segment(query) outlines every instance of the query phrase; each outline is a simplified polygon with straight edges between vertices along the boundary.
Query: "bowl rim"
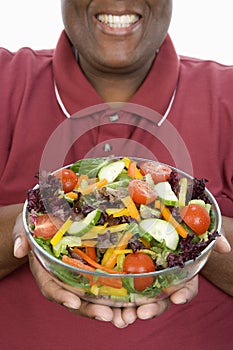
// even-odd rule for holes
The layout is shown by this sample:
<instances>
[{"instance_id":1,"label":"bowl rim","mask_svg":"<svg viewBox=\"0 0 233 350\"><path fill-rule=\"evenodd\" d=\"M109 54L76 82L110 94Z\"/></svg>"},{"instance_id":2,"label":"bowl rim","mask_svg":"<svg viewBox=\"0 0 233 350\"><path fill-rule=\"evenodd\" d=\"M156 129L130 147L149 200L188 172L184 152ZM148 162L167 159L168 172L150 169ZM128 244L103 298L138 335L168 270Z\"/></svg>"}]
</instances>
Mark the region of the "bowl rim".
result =
<instances>
[{"instance_id":1,"label":"bowl rim","mask_svg":"<svg viewBox=\"0 0 233 350\"><path fill-rule=\"evenodd\" d=\"M144 273L116 273L112 274L100 271L101 270L90 271L75 267L67 264L63 262L54 256L45 251L36 241L33 237L28 227L27 220L28 212L27 208L28 202L26 199L23 206L23 222L27 237L32 246L35 246L36 249L49 260L53 263L57 264L61 267L69 270L74 273L84 273L90 275L96 276L115 277L122 278L127 277L132 277L136 278L139 277L154 276L154 277L179 271L184 271L184 269L203 258L203 255L207 255L211 250L215 244L217 239L216 239L211 242L207 246L196 259L189 260L184 263L184 267L176 266L150 272ZM215 224L215 230L219 233L222 225L222 218L220 209L218 204L215 198L208 188L205 187L205 192L215 209L215 219L217 220ZM188 179L192 180L195 178L185 172L165 163L154 160L136 157L128 157L132 159L139 161L150 161L159 164L167 166L181 175L188 178ZM52 174L57 172L63 169L68 168L76 162L67 165L52 172ZM123 158L126 156L111 156L114 159ZM39 182L32 188L34 189L39 187ZM110 157L100 157L106 159ZM93 159L91 158L83 158L86 159Z\"/></svg>"}]
</instances>

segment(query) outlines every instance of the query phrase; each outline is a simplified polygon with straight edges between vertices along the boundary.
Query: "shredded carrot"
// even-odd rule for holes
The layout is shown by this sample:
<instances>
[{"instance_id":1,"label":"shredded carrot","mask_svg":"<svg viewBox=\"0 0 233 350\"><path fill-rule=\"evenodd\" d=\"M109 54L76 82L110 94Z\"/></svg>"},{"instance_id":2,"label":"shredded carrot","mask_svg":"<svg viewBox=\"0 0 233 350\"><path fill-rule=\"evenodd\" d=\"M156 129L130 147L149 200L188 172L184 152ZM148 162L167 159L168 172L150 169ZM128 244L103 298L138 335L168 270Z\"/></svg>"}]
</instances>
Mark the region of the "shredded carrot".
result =
<instances>
[{"instance_id":1,"label":"shredded carrot","mask_svg":"<svg viewBox=\"0 0 233 350\"><path fill-rule=\"evenodd\" d=\"M95 247L97 243L97 240L93 239L89 239L83 240L83 236L82 239L82 247Z\"/></svg>"},{"instance_id":2,"label":"shredded carrot","mask_svg":"<svg viewBox=\"0 0 233 350\"><path fill-rule=\"evenodd\" d=\"M114 270L110 268L104 267L106 266L101 265L94 260L81 250L79 248L75 247L74 246L73 251L77 254L88 263L88 264L97 269L101 269L102 271L112 274L120 273L119 272Z\"/></svg>"},{"instance_id":3,"label":"shredded carrot","mask_svg":"<svg viewBox=\"0 0 233 350\"><path fill-rule=\"evenodd\" d=\"M78 184L77 184L76 188L77 188L82 186L82 182L84 179L85 183L88 183L89 177L87 175L83 175L83 174L79 176Z\"/></svg>"},{"instance_id":4,"label":"shredded carrot","mask_svg":"<svg viewBox=\"0 0 233 350\"><path fill-rule=\"evenodd\" d=\"M94 246L86 246L85 248L85 252L88 257L89 257L94 261L98 260L97 259L96 252L96 250Z\"/></svg>"},{"instance_id":5,"label":"shredded carrot","mask_svg":"<svg viewBox=\"0 0 233 350\"><path fill-rule=\"evenodd\" d=\"M97 188L99 188L103 187L108 183L107 179L103 179L99 181L78 189L80 193L81 192L84 195L88 194L92 192Z\"/></svg>"},{"instance_id":6,"label":"shredded carrot","mask_svg":"<svg viewBox=\"0 0 233 350\"><path fill-rule=\"evenodd\" d=\"M99 284L108 286L116 288L122 288L122 281L120 277L99 276L88 274L82 273L82 275L89 279L90 283L91 286L98 283ZM95 268L92 267L82 263L82 262L76 259L68 257L67 255L63 255L62 260L65 263L78 268L81 269L89 271L95 271Z\"/></svg>"},{"instance_id":7,"label":"shredded carrot","mask_svg":"<svg viewBox=\"0 0 233 350\"><path fill-rule=\"evenodd\" d=\"M168 208L162 203L160 205L161 213L165 220L172 224L175 228L181 237L186 238L188 235L188 233L183 226L178 223L176 219L172 216L172 214Z\"/></svg>"},{"instance_id":8,"label":"shredded carrot","mask_svg":"<svg viewBox=\"0 0 233 350\"><path fill-rule=\"evenodd\" d=\"M89 184L93 184L98 182L98 178L94 177L96 178L89 178L88 183Z\"/></svg>"},{"instance_id":9,"label":"shredded carrot","mask_svg":"<svg viewBox=\"0 0 233 350\"><path fill-rule=\"evenodd\" d=\"M128 172L129 176L130 176L135 179L142 179L143 177L140 171L137 167L137 165L135 161L130 161L129 165L128 166Z\"/></svg>"},{"instance_id":10,"label":"shredded carrot","mask_svg":"<svg viewBox=\"0 0 233 350\"><path fill-rule=\"evenodd\" d=\"M62 260L65 264L66 263L77 268L89 271L95 271L95 269L94 268L89 266L85 264L79 260L74 258L71 258L66 255L64 255L62 256ZM89 276L92 277L92 275Z\"/></svg>"},{"instance_id":11,"label":"shredded carrot","mask_svg":"<svg viewBox=\"0 0 233 350\"><path fill-rule=\"evenodd\" d=\"M157 209L161 210L161 201L157 199L158 200L155 200L154 204L154 208Z\"/></svg>"},{"instance_id":12,"label":"shredded carrot","mask_svg":"<svg viewBox=\"0 0 233 350\"><path fill-rule=\"evenodd\" d=\"M145 247L145 248L150 249L151 247L151 243L143 237L140 237L140 241L142 242Z\"/></svg>"},{"instance_id":13,"label":"shredded carrot","mask_svg":"<svg viewBox=\"0 0 233 350\"><path fill-rule=\"evenodd\" d=\"M128 168L128 172L129 176L133 177L131 178L136 178L136 162L132 161L130 161Z\"/></svg>"},{"instance_id":14,"label":"shredded carrot","mask_svg":"<svg viewBox=\"0 0 233 350\"><path fill-rule=\"evenodd\" d=\"M90 271L95 271L95 269L94 268L87 265L76 259L68 257L67 255L63 255L62 257L62 261L67 264L80 269ZM94 275L89 274L79 273L89 279L90 283L90 284L94 284Z\"/></svg>"},{"instance_id":15,"label":"shredded carrot","mask_svg":"<svg viewBox=\"0 0 233 350\"><path fill-rule=\"evenodd\" d=\"M66 193L66 196L70 198L71 199L77 199L78 195L76 192L71 191L71 192Z\"/></svg>"},{"instance_id":16,"label":"shredded carrot","mask_svg":"<svg viewBox=\"0 0 233 350\"><path fill-rule=\"evenodd\" d=\"M98 276L97 280L94 281L94 283L92 283L92 285L97 283L103 285L104 285L115 288L122 288L123 285L122 280L120 277L112 277L106 276L108 277L102 276Z\"/></svg>"},{"instance_id":17,"label":"shredded carrot","mask_svg":"<svg viewBox=\"0 0 233 350\"><path fill-rule=\"evenodd\" d=\"M128 171L129 176L131 176L133 178L138 179L142 179L143 176L137 166L137 163L126 157L124 158L123 159L124 163L125 161L125 166Z\"/></svg>"},{"instance_id":18,"label":"shredded carrot","mask_svg":"<svg viewBox=\"0 0 233 350\"><path fill-rule=\"evenodd\" d=\"M133 218L134 218L139 221L140 221L140 215L138 210L134 202L130 196L126 196L128 197L122 198L122 201L126 207L128 211L130 216Z\"/></svg>"},{"instance_id":19,"label":"shredded carrot","mask_svg":"<svg viewBox=\"0 0 233 350\"><path fill-rule=\"evenodd\" d=\"M105 178L99 181L94 184L96 187L96 188L100 188L103 187L108 184L108 180Z\"/></svg>"},{"instance_id":20,"label":"shredded carrot","mask_svg":"<svg viewBox=\"0 0 233 350\"><path fill-rule=\"evenodd\" d=\"M114 248L112 251L112 248L108 248L105 254L108 254L108 250L110 249L110 253L108 259L104 260L102 260L102 265L104 262L104 266L105 266L109 268L113 269L117 262L117 254L114 254ZM127 246L129 241L132 236L132 233L128 231L122 236L122 237L120 241L118 243L115 249L117 250L121 250L126 249Z\"/></svg>"}]
</instances>

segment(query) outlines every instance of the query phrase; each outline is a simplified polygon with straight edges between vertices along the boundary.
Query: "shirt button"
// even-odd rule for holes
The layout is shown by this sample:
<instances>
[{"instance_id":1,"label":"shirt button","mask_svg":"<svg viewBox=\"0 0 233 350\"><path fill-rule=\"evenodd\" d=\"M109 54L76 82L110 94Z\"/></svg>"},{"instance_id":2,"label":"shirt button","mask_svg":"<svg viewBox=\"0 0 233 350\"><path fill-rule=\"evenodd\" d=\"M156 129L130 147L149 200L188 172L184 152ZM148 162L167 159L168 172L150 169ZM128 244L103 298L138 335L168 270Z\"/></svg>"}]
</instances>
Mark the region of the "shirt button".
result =
<instances>
[{"instance_id":1,"label":"shirt button","mask_svg":"<svg viewBox=\"0 0 233 350\"><path fill-rule=\"evenodd\" d=\"M118 121L119 117L118 114L112 114L114 115L110 115L109 118L110 122L114 122Z\"/></svg>"},{"instance_id":2,"label":"shirt button","mask_svg":"<svg viewBox=\"0 0 233 350\"><path fill-rule=\"evenodd\" d=\"M112 146L108 143L107 143L103 145L103 150L106 152L110 152L112 150Z\"/></svg>"}]
</instances>

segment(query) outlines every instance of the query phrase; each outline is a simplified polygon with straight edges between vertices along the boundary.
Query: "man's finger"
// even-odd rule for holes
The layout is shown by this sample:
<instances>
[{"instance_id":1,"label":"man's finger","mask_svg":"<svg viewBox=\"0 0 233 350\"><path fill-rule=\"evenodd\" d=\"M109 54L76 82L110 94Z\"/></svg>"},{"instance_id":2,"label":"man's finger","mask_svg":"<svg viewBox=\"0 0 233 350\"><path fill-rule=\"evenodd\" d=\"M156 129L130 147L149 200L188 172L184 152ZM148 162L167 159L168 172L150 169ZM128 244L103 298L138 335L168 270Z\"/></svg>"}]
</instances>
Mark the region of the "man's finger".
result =
<instances>
[{"instance_id":1,"label":"man's finger","mask_svg":"<svg viewBox=\"0 0 233 350\"><path fill-rule=\"evenodd\" d=\"M228 241L225 237L226 236L222 235L222 230L221 232L221 236L217 238L216 243L214 247L214 250L219 253L229 253L231 251L231 247Z\"/></svg>"},{"instance_id":2,"label":"man's finger","mask_svg":"<svg viewBox=\"0 0 233 350\"><path fill-rule=\"evenodd\" d=\"M149 304L146 304L138 307L137 312L137 314L138 318L143 320L150 319L156 317L160 315L168 309L171 303L170 302L169 298L167 298L163 300L158 300L157 302Z\"/></svg>"},{"instance_id":3,"label":"man's finger","mask_svg":"<svg viewBox=\"0 0 233 350\"><path fill-rule=\"evenodd\" d=\"M174 304L184 304L190 301L197 295L198 291L198 276L196 276L193 278L184 285L184 287L171 294L170 299Z\"/></svg>"},{"instance_id":4,"label":"man's finger","mask_svg":"<svg viewBox=\"0 0 233 350\"><path fill-rule=\"evenodd\" d=\"M17 258L21 258L25 257L28 253L30 249L29 245L24 228L22 218L22 213L18 215L13 231L14 252L14 256Z\"/></svg>"}]
</instances>

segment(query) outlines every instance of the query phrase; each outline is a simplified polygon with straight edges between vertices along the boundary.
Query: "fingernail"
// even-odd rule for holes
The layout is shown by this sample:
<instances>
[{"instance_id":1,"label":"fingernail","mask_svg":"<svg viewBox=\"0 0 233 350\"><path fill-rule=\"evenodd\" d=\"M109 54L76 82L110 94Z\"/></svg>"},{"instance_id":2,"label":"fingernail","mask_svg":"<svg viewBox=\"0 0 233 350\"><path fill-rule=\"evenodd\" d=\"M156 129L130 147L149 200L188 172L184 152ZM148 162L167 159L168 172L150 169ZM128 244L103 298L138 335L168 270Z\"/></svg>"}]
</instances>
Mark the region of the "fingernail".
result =
<instances>
[{"instance_id":1,"label":"fingernail","mask_svg":"<svg viewBox=\"0 0 233 350\"><path fill-rule=\"evenodd\" d=\"M128 324L133 324L134 323L136 319L134 318L130 319L128 319Z\"/></svg>"},{"instance_id":2,"label":"fingernail","mask_svg":"<svg viewBox=\"0 0 233 350\"><path fill-rule=\"evenodd\" d=\"M63 305L68 308L71 309L79 309L80 306L80 302L73 300L69 300L71 301L64 302Z\"/></svg>"},{"instance_id":3,"label":"fingernail","mask_svg":"<svg viewBox=\"0 0 233 350\"><path fill-rule=\"evenodd\" d=\"M227 239L223 236L222 237L222 244L224 244L226 252L230 252L231 251L231 247L230 244Z\"/></svg>"},{"instance_id":4,"label":"fingernail","mask_svg":"<svg viewBox=\"0 0 233 350\"><path fill-rule=\"evenodd\" d=\"M103 321L104 322L108 322L109 320L102 318L98 316L97 317L96 315L95 320Z\"/></svg>"},{"instance_id":5,"label":"fingernail","mask_svg":"<svg viewBox=\"0 0 233 350\"><path fill-rule=\"evenodd\" d=\"M116 327L122 329L127 327L129 325L127 324L119 324L121 325L114 324Z\"/></svg>"},{"instance_id":6,"label":"fingernail","mask_svg":"<svg viewBox=\"0 0 233 350\"><path fill-rule=\"evenodd\" d=\"M15 257L19 257L17 254L18 250L21 246L22 245L22 241L20 237L17 237L14 243L14 255Z\"/></svg>"},{"instance_id":7,"label":"fingernail","mask_svg":"<svg viewBox=\"0 0 233 350\"><path fill-rule=\"evenodd\" d=\"M171 301L175 304L179 304L178 305L182 304L186 304L188 301L189 300L182 298L184 297L178 297L180 296L177 297Z\"/></svg>"}]
</instances>

